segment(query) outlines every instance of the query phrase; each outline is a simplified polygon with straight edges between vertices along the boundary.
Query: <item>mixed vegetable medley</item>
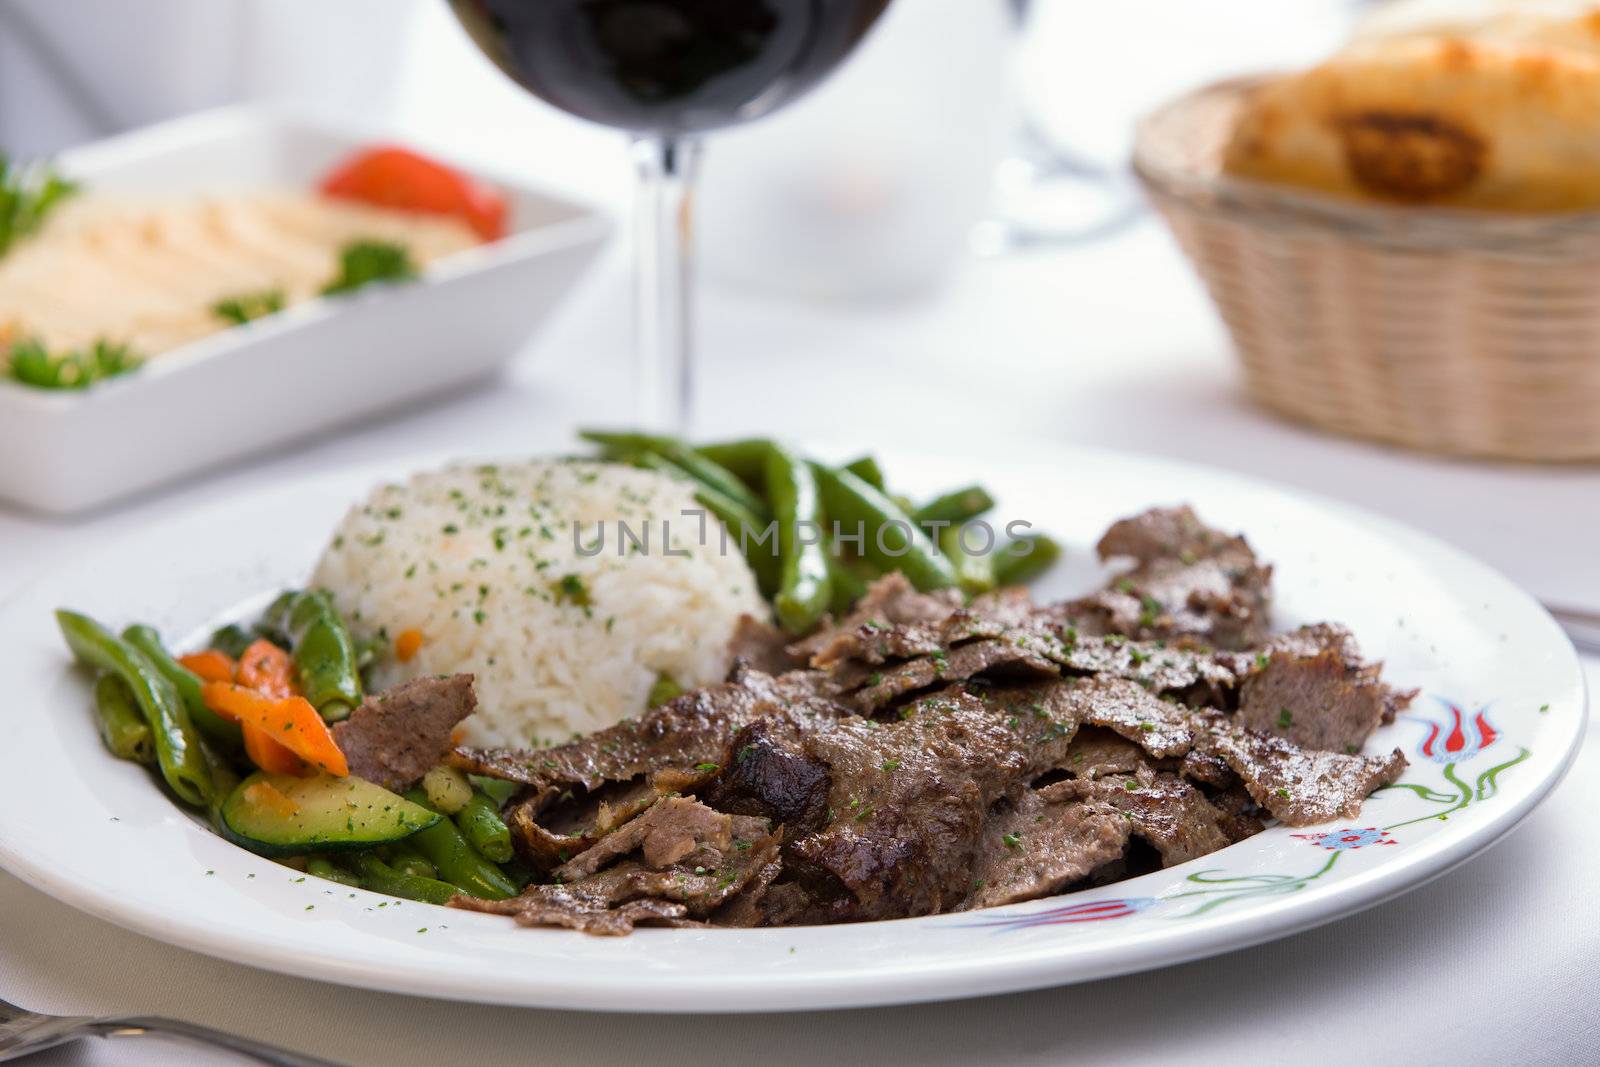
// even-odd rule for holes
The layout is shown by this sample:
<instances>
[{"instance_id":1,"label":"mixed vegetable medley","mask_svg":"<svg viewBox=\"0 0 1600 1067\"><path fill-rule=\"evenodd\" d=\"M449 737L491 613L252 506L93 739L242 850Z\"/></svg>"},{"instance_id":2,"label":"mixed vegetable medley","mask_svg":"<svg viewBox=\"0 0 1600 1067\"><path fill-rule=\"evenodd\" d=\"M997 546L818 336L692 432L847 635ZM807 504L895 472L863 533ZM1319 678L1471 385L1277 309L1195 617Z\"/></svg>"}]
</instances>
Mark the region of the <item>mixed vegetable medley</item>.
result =
<instances>
[{"instance_id":1,"label":"mixed vegetable medley","mask_svg":"<svg viewBox=\"0 0 1600 1067\"><path fill-rule=\"evenodd\" d=\"M405 898L441 903L460 893L491 900L514 896L528 876L513 863L510 833L498 814L512 787L439 766L403 796L353 775L331 729L366 698L362 672L380 653L375 646L356 642L325 592L284 593L251 626L230 625L216 632L205 649L179 656L169 651L153 628L134 624L118 635L84 615L62 610L56 619L78 662L97 672L93 698L100 735L112 755L154 767L178 802L208 814L216 831L236 844L323 878Z\"/></svg>"}]
</instances>

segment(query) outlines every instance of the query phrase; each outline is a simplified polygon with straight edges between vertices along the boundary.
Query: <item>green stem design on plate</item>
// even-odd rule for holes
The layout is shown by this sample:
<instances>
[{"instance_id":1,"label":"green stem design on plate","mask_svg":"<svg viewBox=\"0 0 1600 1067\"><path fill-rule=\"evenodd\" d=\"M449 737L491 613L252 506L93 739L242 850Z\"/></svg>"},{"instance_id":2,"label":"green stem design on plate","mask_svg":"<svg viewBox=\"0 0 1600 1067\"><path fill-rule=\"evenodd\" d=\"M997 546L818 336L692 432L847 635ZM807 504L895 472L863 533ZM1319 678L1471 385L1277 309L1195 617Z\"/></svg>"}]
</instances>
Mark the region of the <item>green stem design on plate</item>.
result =
<instances>
[{"instance_id":1,"label":"green stem design on plate","mask_svg":"<svg viewBox=\"0 0 1600 1067\"><path fill-rule=\"evenodd\" d=\"M1476 800L1485 800L1494 796L1497 791L1497 779L1499 774L1505 770L1527 759L1532 754L1530 749L1522 747L1516 757L1493 767L1482 773L1477 780Z\"/></svg>"},{"instance_id":2,"label":"green stem design on plate","mask_svg":"<svg viewBox=\"0 0 1600 1067\"><path fill-rule=\"evenodd\" d=\"M1412 818L1383 827L1386 832L1402 827L1431 820L1446 820L1449 815L1466 807L1473 801L1474 789L1461 779L1456 772L1456 764L1446 763L1444 769L1444 778L1457 788L1452 805L1444 811Z\"/></svg>"},{"instance_id":3,"label":"green stem design on plate","mask_svg":"<svg viewBox=\"0 0 1600 1067\"><path fill-rule=\"evenodd\" d=\"M1408 790L1413 792L1421 799L1436 803L1448 803L1456 801L1458 797L1453 793L1442 793L1420 784L1412 783L1394 783L1374 789L1374 794L1390 790Z\"/></svg>"},{"instance_id":4,"label":"green stem design on plate","mask_svg":"<svg viewBox=\"0 0 1600 1067\"><path fill-rule=\"evenodd\" d=\"M1179 917L1197 916L1234 901L1261 896L1284 894L1298 891L1333 868L1342 852L1333 851L1322 866L1312 873L1300 876L1272 874L1214 877L1222 872L1216 868L1187 876L1187 881L1212 888L1194 889L1165 898L1170 901L1194 897L1213 897Z\"/></svg>"},{"instance_id":5,"label":"green stem design on plate","mask_svg":"<svg viewBox=\"0 0 1600 1067\"><path fill-rule=\"evenodd\" d=\"M1421 798L1439 803L1448 802L1452 805L1443 811L1417 817L1383 827L1385 831L1432 820L1446 820L1449 815L1465 808L1475 800L1485 800L1494 796L1498 788L1498 775L1527 759L1532 753L1524 746L1515 757L1494 766L1481 773L1471 785L1458 776L1455 763L1446 764L1443 772L1446 780L1456 787L1456 794L1446 795L1420 786L1406 785L1400 787L1411 789Z\"/></svg>"}]
</instances>

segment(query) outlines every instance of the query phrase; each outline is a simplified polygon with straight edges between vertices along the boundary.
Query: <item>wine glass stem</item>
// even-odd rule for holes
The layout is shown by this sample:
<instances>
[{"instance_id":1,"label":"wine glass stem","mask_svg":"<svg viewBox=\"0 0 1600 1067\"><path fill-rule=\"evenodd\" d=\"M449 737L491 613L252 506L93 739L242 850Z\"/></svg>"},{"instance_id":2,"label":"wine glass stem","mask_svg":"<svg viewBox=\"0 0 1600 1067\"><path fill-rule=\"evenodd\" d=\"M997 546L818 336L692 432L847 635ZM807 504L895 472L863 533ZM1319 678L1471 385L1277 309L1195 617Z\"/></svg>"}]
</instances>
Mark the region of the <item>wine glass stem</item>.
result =
<instances>
[{"instance_id":1,"label":"wine glass stem","mask_svg":"<svg viewBox=\"0 0 1600 1067\"><path fill-rule=\"evenodd\" d=\"M638 138L632 146L638 177L636 220L636 383L640 421L645 428L681 434L689 431L693 396L691 283L692 265L692 205L693 185L701 148L698 139L652 136Z\"/></svg>"}]
</instances>

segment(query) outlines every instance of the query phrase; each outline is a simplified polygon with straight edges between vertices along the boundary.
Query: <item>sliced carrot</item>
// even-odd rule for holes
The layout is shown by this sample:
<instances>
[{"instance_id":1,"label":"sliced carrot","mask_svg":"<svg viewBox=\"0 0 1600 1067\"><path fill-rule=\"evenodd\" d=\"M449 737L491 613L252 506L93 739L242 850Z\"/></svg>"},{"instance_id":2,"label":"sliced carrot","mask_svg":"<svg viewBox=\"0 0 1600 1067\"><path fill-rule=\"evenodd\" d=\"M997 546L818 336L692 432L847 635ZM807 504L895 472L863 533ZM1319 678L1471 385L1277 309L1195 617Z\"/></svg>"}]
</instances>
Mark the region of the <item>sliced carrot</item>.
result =
<instances>
[{"instance_id":1,"label":"sliced carrot","mask_svg":"<svg viewBox=\"0 0 1600 1067\"><path fill-rule=\"evenodd\" d=\"M295 695L291 660L288 653L269 641L262 639L251 644L240 658L236 679L240 684L265 696L277 699L283 699Z\"/></svg>"},{"instance_id":2,"label":"sliced carrot","mask_svg":"<svg viewBox=\"0 0 1600 1067\"><path fill-rule=\"evenodd\" d=\"M233 660L224 653L214 648L204 651L188 654L179 658L179 663L204 681L211 682L230 682L234 680L236 667Z\"/></svg>"},{"instance_id":3,"label":"sliced carrot","mask_svg":"<svg viewBox=\"0 0 1600 1067\"><path fill-rule=\"evenodd\" d=\"M424 636L420 630L414 629L407 629L399 634L395 641L395 650L397 658L402 662L408 662L412 660L424 645Z\"/></svg>"},{"instance_id":4,"label":"sliced carrot","mask_svg":"<svg viewBox=\"0 0 1600 1067\"><path fill-rule=\"evenodd\" d=\"M347 760L315 708L301 696L275 698L240 685L218 682L207 682L201 691L206 705L219 714L232 717L244 725L255 727L299 757L337 777L349 775Z\"/></svg>"},{"instance_id":5,"label":"sliced carrot","mask_svg":"<svg viewBox=\"0 0 1600 1067\"><path fill-rule=\"evenodd\" d=\"M260 640L248 647L238 664L217 649L184 656L179 662L207 682L231 683L236 677L250 687L275 698L293 696L290 680L291 665L288 655L271 642ZM256 766L267 772L302 776L312 772L308 763L258 725L241 721L241 729L246 755ZM223 709L213 708L219 715L232 721L240 721L236 715Z\"/></svg>"},{"instance_id":6,"label":"sliced carrot","mask_svg":"<svg viewBox=\"0 0 1600 1067\"><path fill-rule=\"evenodd\" d=\"M244 796L251 804L271 810L284 818L290 818L299 811L299 806L290 798L268 781L258 780L246 787Z\"/></svg>"},{"instance_id":7,"label":"sliced carrot","mask_svg":"<svg viewBox=\"0 0 1600 1067\"><path fill-rule=\"evenodd\" d=\"M248 723L241 723L241 731L246 755L255 766L268 773L292 775L303 777L314 772L308 763L278 741L266 731Z\"/></svg>"}]
</instances>

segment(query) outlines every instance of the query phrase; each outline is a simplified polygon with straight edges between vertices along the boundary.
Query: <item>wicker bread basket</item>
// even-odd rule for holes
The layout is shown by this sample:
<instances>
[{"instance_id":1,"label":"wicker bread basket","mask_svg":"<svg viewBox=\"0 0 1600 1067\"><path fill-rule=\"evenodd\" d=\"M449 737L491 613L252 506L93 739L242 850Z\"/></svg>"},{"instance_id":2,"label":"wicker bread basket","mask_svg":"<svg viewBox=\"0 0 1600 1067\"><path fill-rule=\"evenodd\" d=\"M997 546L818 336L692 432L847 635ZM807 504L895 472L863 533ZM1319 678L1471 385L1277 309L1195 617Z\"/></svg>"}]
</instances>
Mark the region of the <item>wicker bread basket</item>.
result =
<instances>
[{"instance_id":1,"label":"wicker bread basket","mask_svg":"<svg viewBox=\"0 0 1600 1067\"><path fill-rule=\"evenodd\" d=\"M1169 105L1143 122L1134 156L1137 173L1208 287L1244 361L1248 391L1255 399L1286 416L1324 429L1438 453L1539 461L1600 460L1600 212L1535 216L1498 215L1361 203L1224 176L1219 163L1236 108L1253 79L1216 84Z\"/></svg>"}]
</instances>

